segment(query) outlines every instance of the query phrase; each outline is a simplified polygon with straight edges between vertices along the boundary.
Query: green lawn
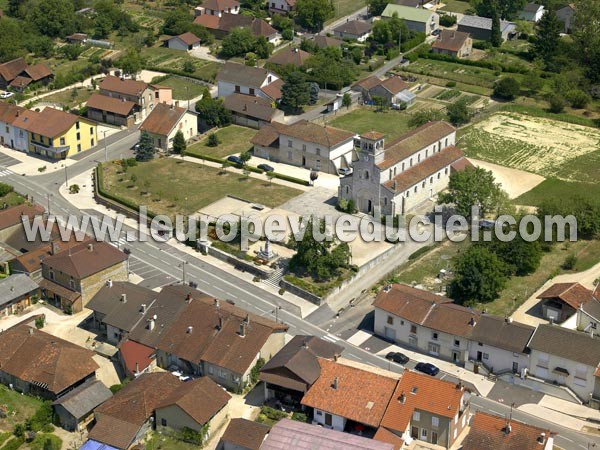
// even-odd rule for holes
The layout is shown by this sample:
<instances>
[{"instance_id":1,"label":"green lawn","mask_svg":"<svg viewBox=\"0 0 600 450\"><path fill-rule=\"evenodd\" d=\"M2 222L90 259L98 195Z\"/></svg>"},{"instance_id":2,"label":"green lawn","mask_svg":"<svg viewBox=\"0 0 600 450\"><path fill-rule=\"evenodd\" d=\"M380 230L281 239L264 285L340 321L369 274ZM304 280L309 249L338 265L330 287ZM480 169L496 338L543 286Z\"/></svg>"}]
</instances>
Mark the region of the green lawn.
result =
<instances>
[{"instance_id":1,"label":"green lawn","mask_svg":"<svg viewBox=\"0 0 600 450\"><path fill-rule=\"evenodd\" d=\"M173 158L161 158L129 168L126 173L120 173L121 165L115 162L107 164L103 167L103 190L140 205L146 205L150 211L156 214L190 214L224 197L229 194L249 201L263 204L270 207L275 207L300 194L299 190L253 178L246 178L242 175L229 172L224 173L219 169L192 162L186 162Z\"/></svg>"},{"instance_id":2,"label":"green lawn","mask_svg":"<svg viewBox=\"0 0 600 450\"><path fill-rule=\"evenodd\" d=\"M189 75L208 81L213 81L222 64L215 62L201 59L190 56L185 50L175 50L163 47L142 48L142 56L147 66L160 70L161 68L175 70L183 71L183 66L186 61L192 62L196 70Z\"/></svg>"},{"instance_id":3,"label":"green lawn","mask_svg":"<svg viewBox=\"0 0 600 450\"><path fill-rule=\"evenodd\" d=\"M7 387L3 385L0 385L0 406L6 407L8 411L7 418L1 419L0 417L0 431L12 431L14 425L21 422L30 417L41 407L42 403L40 400L11 390Z\"/></svg>"},{"instance_id":4,"label":"green lawn","mask_svg":"<svg viewBox=\"0 0 600 450\"><path fill-rule=\"evenodd\" d=\"M164 434L160 434L153 432L150 438L146 442L146 449L151 450L196 450L201 447L197 445L187 443Z\"/></svg>"},{"instance_id":5,"label":"green lawn","mask_svg":"<svg viewBox=\"0 0 600 450\"><path fill-rule=\"evenodd\" d=\"M592 183L571 182L562 180L555 178L549 178L531 190L523 194L514 200L515 204L537 206L543 201L547 199L567 199L571 198L575 195L594 201L599 201L600 197L600 184Z\"/></svg>"},{"instance_id":6,"label":"green lawn","mask_svg":"<svg viewBox=\"0 0 600 450\"><path fill-rule=\"evenodd\" d=\"M24 197L19 194L16 192L11 192L6 195L7 196L1 197L0 198L0 205L3 205L5 203L9 206L13 206L23 204L25 201Z\"/></svg>"},{"instance_id":7,"label":"green lawn","mask_svg":"<svg viewBox=\"0 0 600 450\"><path fill-rule=\"evenodd\" d=\"M442 11L447 12L463 13L464 14L466 10L470 8L470 4L468 1L458 0L442 0L445 6L442 9Z\"/></svg>"},{"instance_id":8,"label":"green lawn","mask_svg":"<svg viewBox=\"0 0 600 450\"><path fill-rule=\"evenodd\" d=\"M64 91L54 93L41 99L40 102L58 104L66 108L72 108L81 104L85 104L89 98L93 93L92 89L82 88L75 88Z\"/></svg>"},{"instance_id":9,"label":"green lawn","mask_svg":"<svg viewBox=\"0 0 600 450\"><path fill-rule=\"evenodd\" d=\"M216 147L212 147L208 146L208 137L197 143L191 146L187 150L188 153L197 155L204 154L223 158L232 154L238 154L251 148L250 140L256 135L256 130L231 124L230 126L220 129L215 133L218 137L220 144Z\"/></svg>"},{"instance_id":10,"label":"green lawn","mask_svg":"<svg viewBox=\"0 0 600 450\"><path fill-rule=\"evenodd\" d=\"M387 134L387 140L390 141L406 133L409 129L408 122L410 118L410 114L404 111L399 111L389 110L382 112L376 112L375 107L362 107L337 118L330 123L332 126L358 133L363 133L371 131L377 131Z\"/></svg>"},{"instance_id":11,"label":"green lawn","mask_svg":"<svg viewBox=\"0 0 600 450\"><path fill-rule=\"evenodd\" d=\"M335 12L335 19L349 15L353 13L366 6L366 0L334 0Z\"/></svg>"},{"instance_id":12,"label":"green lawn","mask_svg":"<svg viewBox=\"0 0 600 450\"><path fill-rule=\"evenodd\" d=\"M164 86L171 87L173 91L173 98L183 100L192 99L202 94L206 86L196 80L179 76L173 75L163 80L160 80L157 84Z\"/></svg>"},{"instance_id":13,"label":"green lawn","mask_svg":"<svg viewBox=\"0 0 600 450\"><path fill-rule=\"evenodd\" d=\"M437 76L427 75L425 71L422 73L419 71L406 70L406 68L397 68L396 70L399 74L416 75L419 81L445 87L449 80L444 78L444 74ZM492 95L492 89L493 88L476 84L470 84L455 80L451 80L456 82L456 88L464 92L481 95L488 96Z\"/></svg>"}]
</instances>

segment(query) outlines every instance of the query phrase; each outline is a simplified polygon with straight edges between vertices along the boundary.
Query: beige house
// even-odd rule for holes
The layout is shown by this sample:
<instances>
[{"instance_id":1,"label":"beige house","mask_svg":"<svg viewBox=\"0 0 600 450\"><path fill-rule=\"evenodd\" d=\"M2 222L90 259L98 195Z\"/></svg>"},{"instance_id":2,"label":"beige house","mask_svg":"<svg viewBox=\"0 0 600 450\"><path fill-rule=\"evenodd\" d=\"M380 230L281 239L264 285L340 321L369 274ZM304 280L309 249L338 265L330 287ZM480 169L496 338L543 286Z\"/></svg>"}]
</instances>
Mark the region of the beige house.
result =
<instances>
[{"instance_id":1,"label":"beige house","mask_svg":"<svg viewBox=\"0 0 600 450\"><path fill-rule=\"evenodd\" d=\"M444 54L458 58L463 58L470 55L472 52L472 40L468 33L461 32L453 30L442 30L437 39L432 45L432 53Z\"/></svg>"},{"instance_id":2,"label":"beige house","mask_svg":"<svg viewBox=\"0 0 600 450\"><path fill-rule=\"evenodd\" d=\"M186 141L190 139L197 134L198 128L198 119L197 114L179 106L162 103L155 106L155 107L140 127L140 131L149 133L152 138L155 147L166 152L173 150L173 141L177 132L181 131Z\"/></svg>"}]
</instances>

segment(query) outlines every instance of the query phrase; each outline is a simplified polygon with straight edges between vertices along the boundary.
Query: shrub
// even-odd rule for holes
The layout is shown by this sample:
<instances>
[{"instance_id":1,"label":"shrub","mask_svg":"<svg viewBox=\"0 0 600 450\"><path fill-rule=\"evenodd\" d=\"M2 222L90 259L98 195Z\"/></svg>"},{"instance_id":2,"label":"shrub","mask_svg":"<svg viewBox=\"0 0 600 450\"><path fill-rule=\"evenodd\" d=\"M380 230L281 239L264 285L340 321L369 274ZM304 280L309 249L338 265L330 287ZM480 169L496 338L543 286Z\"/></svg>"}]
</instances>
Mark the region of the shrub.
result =
<instances>
[{"instance_id":1,"label":"shrub","mask_svg":"<svg viewBox=\"0 0 600 450\"><path fill-rule=\"evenodd\" d=\"M577 263L578 259L576 255L574 254L570 254L565 260L561 267L565 270L573 270L575 267Z\"/></svg>"},{"instance_id":2,"label":"shrub","mask_svg":"<svg viewBox=\"0 0 600 450\"><path fill-rule=\"evenodd\" d=\"M308 419L306 414L304 413L298 412L294 412L292 415L291 419L296 421L303 422L307 422Z\"/></svg>"},{"instance_id":3,"label":"shrub","mask_svg":"<svg viewBox=\"0 0 600 450\"><path fill-rule=\"evenodd\" d=\"M40 431L47 425L52 424L53 415L53 411L52 406L50 402L44 402L40 408L36 411L32 417L28 419L26 423L29 430L34 431Z\"/></svg>"},{"instance_id":4,"label":"shrub","mask_svg":"<svg viewBox=\"0 0 600 450\"><path fill-rule=\"evenodd\" d=\"M410 260L414 260L427 253L435 247L431 245L429 246L425 246L420 248L411 254L408 258Z\"/></svg>"},{"instance_id":5,"label":"shrub","mask_svg":"<svg viewBox=\"0 0 600 450\"><path fill-rule=\"evenodd\" d=\"M2 450L16 450L24 443L24 439L21 435L21 437L17 437L7 442L2 448Z\"/></svg>"},{"instance_id":6,"label":"shrub","mask_svg":"<svg viewBox=\"0 0 600 450\"><path fill-rule=\"evenodd\" d=\"M216 133L215 134L214 132L209 134L207 142L207 145L211 147L217 147L220 143L219 139Z\"/></svg>"},{"instance_id":7,"label":"shrub","mask_svg":"<svg viewBox=\"0 0 600 450\"><path fill-rule=\"evenodd\" d=\"M550 112L555 113L559 113L563 112L566 105L566 100L561 95L557 94L553 94L548 98L549 104L549 108Z\"/></svg>"},{"instance_id":8,"label":"shrub","mask_svg":"<svg viewBox=\"0 0 600 450\"><path fill-rule=\"evenodd\" d=\"M281 32L282 39L289 41L291 41L294 37L294 31L291 29L286 29Z\"/></svg>"},{"instance_id":9,"label":"shrub","mask_svg":"<svg viewBox=\"0 0 600 450\"><path fill-rule=\"evenodd\" d=\"M449 14L441 14L439 18L439 24L442 26L446 27L450 27L456 24L457 20L456 16Z\"/></svg>"},{"instance_id":10,"label":"shrub","mask_svg":"<svg viewBox=\"0 0 600 450\"><path fill-rule=\"evenodd\" d=\"M51 434L38 434L31 443L30 446L31 450L60 450L62 447L62 440L58 436Z\"/></svg>"},{"instance_id":11,"label":"shrub","mask_svg":"<svg viewBox=\"0 0 600 450\"><path fill-rule=\"evenodd\" d=\"M520 93L520 84L515 78L511 77L505 77L495 83L493 94L496 97L507 100L512 100L517 97Z\"/></svg>"},{"instance_id":12,"label":"shrub","mask_svg":"<svg viewBox=\"0 0 600 450\"><path fill-rule=\"evenodd\" d=\"M46 166L42 166L38 168L38 172L42 173L46 171L47 167Z\"/></svg>"},{"instance_id":13,"label":"shrub","mask_svg":"<svg viewBox=\"0 0 600 450\"><path fill-rule=\"evenodd\" d=\"M14 190L13 186L4 183L0 183L0 197L3 197L14 191Z\"/></svg>"},{"instance_id":14,"label":"shrub","mask_svg":"<svg viewBox=\"0 0 600 450\"><path fill-rule=\"evenodd\" d=\"M575 90L567 91L566 98L569 102L573 108L581 109L585 108L590 101L591 101L591 97L587 93L583 91L578 89L573 89Z\"/></svg>"},{"instance_id":15,"label":"shrub","mask_svg":"<svg viewBox=\"0 0 600 450\"><path fill-rule=\"evenodd\" d=\"M446 87L452 88L456 87L457 84L456 81L449 81L446 83Z\"/></svg>"},{"instance_id":16,"label":"shrub","mask_svg":"<svg viewBox=\"0 0 600 450\"><path fill-rule=\"evenodd\" d=\"M44 327L45 323L45 318L44 316L40 316L35 319L35 325L37 329L40 329Z\"/></svg>"},{"instance_id":17,"label":"shrub","mask_svg":"<svg viewBox=\"0 0 600 450\"><path fill-rule=\"evenodd\" d=\"M14 426L13 433L17 438L22 437L24 436L26 429L25 425L22 423L18 423Z\"/></svg>"},{"instance_id":18,"label":"shrub","mask_svg":"<svg viewBox=\"0 0 600 450\"><path fill-rule=\"evenodd\" d=\"M186 60L183 66L183 71L187 73L194 73L195 71L195 67L193 63L193 62L188 60L187 62Z\"/></svg>"},{"instance_id":19,"label":"shrub","mask_svg":"<svg viewBox=\"0 0 600 450\"><path fill-rule=\"evenodd\" d=\"M73 184L69 186L69 192L72 194L76 194L80 192L80 186L77 184Z\"/></svg>"},{"instance_id":20,"label":"shrub","mask_svg":"<svg viewBox=\"0 0 600 450\"><path fill-rule=\"evenodd\" d=\"M280 295L286 294L284 293L286 292L284 288L280 288L278 292L279 294Z\"/></svg>"}]
</instances>

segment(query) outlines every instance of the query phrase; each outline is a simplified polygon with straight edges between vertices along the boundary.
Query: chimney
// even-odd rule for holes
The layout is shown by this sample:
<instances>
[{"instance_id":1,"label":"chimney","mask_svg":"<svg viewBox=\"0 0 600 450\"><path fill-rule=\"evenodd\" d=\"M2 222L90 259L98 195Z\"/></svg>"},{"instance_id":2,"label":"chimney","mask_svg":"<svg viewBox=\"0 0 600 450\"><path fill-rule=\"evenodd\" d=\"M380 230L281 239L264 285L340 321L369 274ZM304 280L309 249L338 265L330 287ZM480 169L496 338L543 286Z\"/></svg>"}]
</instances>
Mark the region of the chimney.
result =
<instances>
[{"instance_id":1,"label":"chimney","mask_svg":"<svg viewBox=\"0 0 600 450\"><path fill-rule=\"evenodd\" d=\"M458 390L462 390L463 388L463 386L462 381L458 380L460 381L456 384L456 389Z\"/></svg>"},{"instance_id":2,"label":"chimney","mask_svg":"<svg viewBox=\"0 0 600 450\"><path fill-rule=\"evenodd\" d=\"M188 326L187 331L188 334L192 334L193 330L193 326Z\"/></svg>"},{"instance_id":3,"label":"chimney","mask_svg":"<svg viewBox=\"0 0 600 450\"><path fill-rule=\"evenodd\" d=\"M148 328L150 331L154 330L155 326L155 320L153 319L149 319L148 322Z\"/></svg>"},{"instance_id":4,"label":"chimney","mask_svg":"<svg viewBox=\"0 0 600 450\"><path fill-rule=\"evenodd\" d=\"M214 306L217 308L219 308L219 299L215 298L214 301Z\"/></svg>"},{"instance_id":5,"label":"chimney","mask_svg":"<svg viewBox=\"0 0 600 450\"><path fill-rule=\"evenodd\" d=\"M398 401L403 404L405 403L406 397L404 392L403 390L398 398Z\"/></svg>"},{"instance_id":6,"label":"chimney","mask_svg":"<svg viewBox=\"0 0 600 450\"><path fill-rule=\"evenodd\" d=\"M10 289L11 292L14 291L14 286L11 286Z\"/></svg>"},{"instance_id":7,"label":"chimney","mask_svg":"<svg viewBox=\"0 0 600 450\"><path fill-rule=\"evenodd\" d=\"M513 319L510 317L508 317L505 319L506 323L510 323L508 324L512 323Z\"/></svg>"},{"instance_id":8,"label":"chimney","mask_svg":"<svg viewBox=\"0 0 600 450\"><path fill-rule=\"evenodd\" d=\"M245 319L244 318L244 322L247 326L248 325L250 324L250 320L248 312Z\"/></svg>"},{"instance_id":9,"label":"chimney","mask_svg":"<svg viewBox=\"0 0 600 450\"><path fill-rule=\"evenodd\" d=\"M32 336L34 332L33 328L29 328L29 335Z\"/></svg>"},{"instance_id":10,"label":"chimney","mask_svg":"<svg viewBox=\"0 0 600 450\"><path fill-rule=\"evenodd\" d=\"M106 284L108 286L106 287L112 288L113 284L112 279L109 279Z\"/></svg>"},{"instance_id":11,"label":"chimney","mask_svg":"<svg viewBox=\"0 0 600 450\"><path fill-rule=\"evenodd\" d=\"M544 445L546 440L546 433L543 432L538 436L537 441L539 444Z\"/></svg>"},{"instance_id":12,"label":"chimney","mask_svg":"<svg viewBox=\"0 0 600 450\"><path fill-rule=\"evenodd\" d=\"M186 302L189 303L191 302L192 298L191 293L188 293L186 296Z\"/></svg>"},{"instance_id":13,"label":"chimney","mask_svg":"<svg viewBox=\"0 0 600 450\"><path fill-rule=\"evenodd\" d=\"M469 326L474 326L476 323L475 319L472 317L471 317L468 323Z\"/></svg>"},{"instance_id":14,"label":"chimney","mask_svg":"<svg viewBox=\"0 0 600 450\"><path fill-rule=\"evenodd\" d=\"M241 324L240 322L239 334L241 337L245 337L246 331L246 323L242 322Z\"/></svg>"},{"instance_id":15,"label":"chimney","mask_svg":"<svg viewBox=\"0 0 600 450\"><path fill-rule=\"evenodd\" d=\"M59 249L59 248L58 244L53 241L51 243L51 254L54 255L58 253Z\"/></svg>"},{"instance_id":16,"label":"chimney","mask_svg":"<svg viewBox=\"0 0 600 450\"><path fill-rule=\"evenodd\" d=\"M223 328L223 319L220 315L218 318L218 322L217 329L220 330Z\"/></svg>"},{"instance_id":17,"label":"chimney","mask_svg":"<svg viewBox=\"0 0 600 450\"><path fill-rule=\"evenodd\" d=\"M126 303L127 301L127 297L126 293L122 293L121 296L121 301L122 303Z\"/></svg>"},{"instance_id":18,"label":"chimney","mask_svg":"<svg viewBox=\"0 0 600 450\"><path fill-rule=\"evenodd\" d=\"M136 362L135 367L135 374L139 374L139 364L140 363Z\"/></svg>"},{"instance_id":19,"label":"chimney","mask_svg":"<svg viewBox=\"0 0 600 450\"><path fill-rule=\"evenodd\" d=\"M335 377L333 381L332 388L335 390L337 390L339 386L339 378L337 377Z\"/></svg>"},{"instance_id":20,"label":"chimney","mask_svg":"<svg viewBox=\"0 0 600 450\"><path fill-rule=\"evenodd\" d=\"M147 309L147 305L145 304L141 304L141 313L144 314L145 314Z\"/></svg>"},{"instance_id":21,"label":"chimney","mask_svg":"<svg viewBox=\"0 0 600 450\"><path fill-rule=\"evenodd\" d=\"M93 251L93 244L91 243L89 243L87 247L89 251Z\"/></svg>"}]
</instances>

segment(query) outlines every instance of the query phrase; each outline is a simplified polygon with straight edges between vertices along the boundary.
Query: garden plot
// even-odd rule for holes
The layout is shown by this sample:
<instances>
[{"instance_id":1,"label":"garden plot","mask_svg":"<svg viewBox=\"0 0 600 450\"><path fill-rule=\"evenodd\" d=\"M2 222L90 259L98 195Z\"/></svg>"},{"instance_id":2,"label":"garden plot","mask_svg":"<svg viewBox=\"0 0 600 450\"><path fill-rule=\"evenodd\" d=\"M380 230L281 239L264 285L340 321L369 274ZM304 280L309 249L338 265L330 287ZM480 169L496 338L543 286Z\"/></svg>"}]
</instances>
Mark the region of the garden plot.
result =
<instances>
[{"instance_id":1,"label":"garden plot","mask_svg":"<svg viewBox=\"0 0 600 450\"><path fill-rule=\"evenodd\" d=\"M468 156L502 165L532 172L548 177L554 177L566 180L597 182L597 165L600 149L600 130L564 122L512 113L498 113L466 130L463 137L462 147L466 149Z\"/></svg>"}]
</instances>

